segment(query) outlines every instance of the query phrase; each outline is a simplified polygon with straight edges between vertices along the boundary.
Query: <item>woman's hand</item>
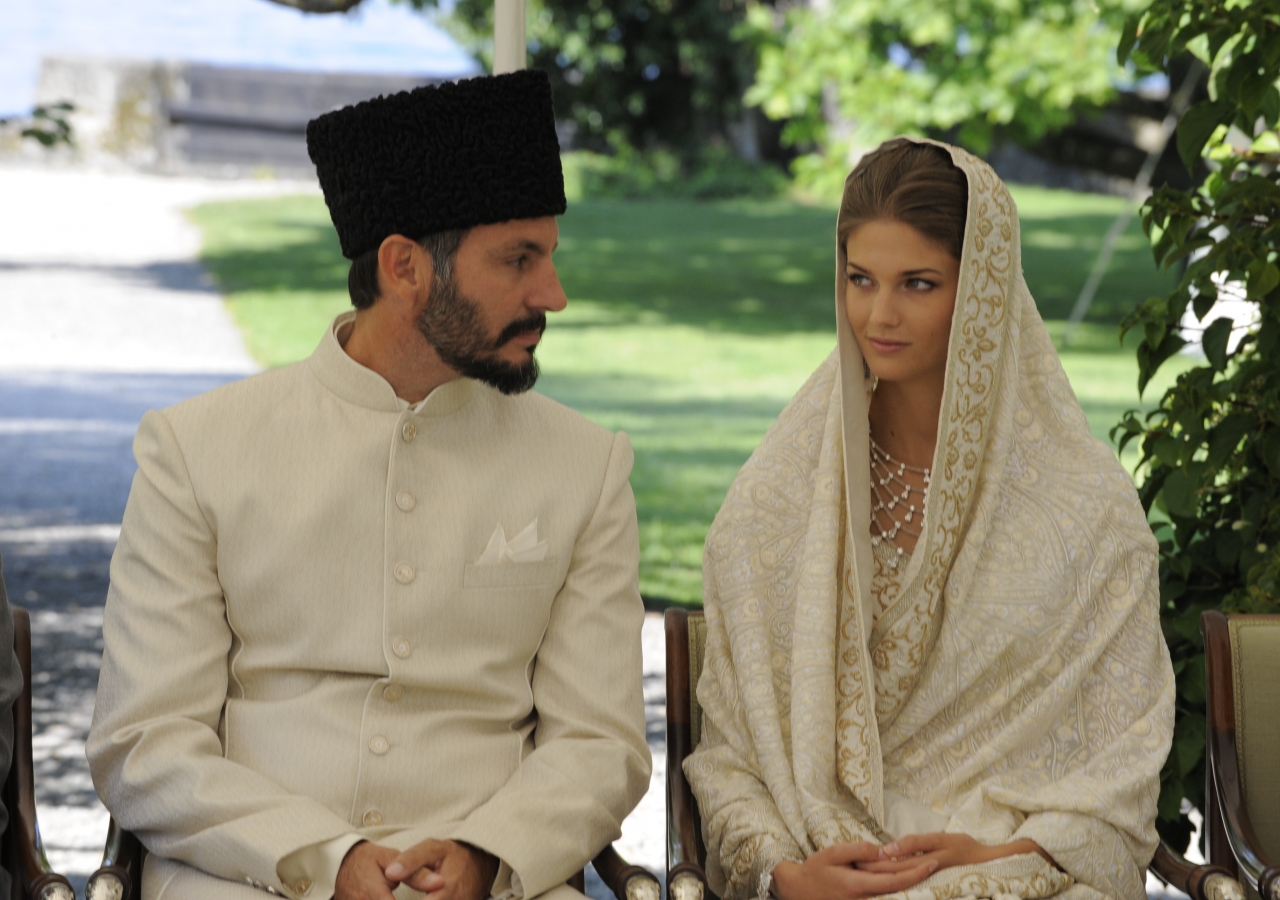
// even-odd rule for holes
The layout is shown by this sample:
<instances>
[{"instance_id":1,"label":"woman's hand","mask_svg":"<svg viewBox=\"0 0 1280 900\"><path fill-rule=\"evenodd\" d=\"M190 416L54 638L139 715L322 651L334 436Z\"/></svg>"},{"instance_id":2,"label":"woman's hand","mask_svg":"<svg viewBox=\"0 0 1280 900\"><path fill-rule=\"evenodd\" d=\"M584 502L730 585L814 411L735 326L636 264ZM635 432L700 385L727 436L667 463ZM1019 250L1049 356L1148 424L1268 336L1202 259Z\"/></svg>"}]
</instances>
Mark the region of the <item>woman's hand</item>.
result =
<instances>
[{"instance_id":1,"label":"woman's hand","mask_svg":"<svg viewBox=\"0 0 1280 900\"><path fill-rule=\"evenodd\" d=\"M937 869L938 863L931 859L919 859L886 872L862 871L861 866L881 859L881 846L867 842L853 844L837 844L813 854L803 864L787 861L778 864L773 871L773 893L781 900L855 900L904 890L918 884Z\"/></svg>"},{"instance_id":2,"label":"woman's hand","mask_svg":"<svg viewBox=\"0 0 1280 900\"><path fill-rule=\"evenodd\" d=\"M880 853L877 859L856 862L856 866L863 871L877 873L893 873L914 870L923 859L934 862L938 870L953 866L982 863L1025 853L1037 853L1056 868L1056 862L1034 841L1026 839L1000 845L991 846L980 843L968 835L956 833L933 833L920 835L908 835L878 849Z\"/></svg>"}]
</instances>

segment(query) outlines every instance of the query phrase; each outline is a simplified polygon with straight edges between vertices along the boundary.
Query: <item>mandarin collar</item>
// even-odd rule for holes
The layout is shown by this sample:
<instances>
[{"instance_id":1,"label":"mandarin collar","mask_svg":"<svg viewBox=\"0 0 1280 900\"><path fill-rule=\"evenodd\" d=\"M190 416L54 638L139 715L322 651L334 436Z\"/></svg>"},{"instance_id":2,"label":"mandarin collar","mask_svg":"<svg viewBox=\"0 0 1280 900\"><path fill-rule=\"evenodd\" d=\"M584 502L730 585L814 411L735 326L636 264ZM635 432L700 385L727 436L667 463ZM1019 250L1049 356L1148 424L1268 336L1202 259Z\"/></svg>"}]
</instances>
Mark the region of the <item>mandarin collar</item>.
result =
<instances>
[{"instance_id":1,"label":"mandarin collar","mask_svg":"<svg viewBox=\"0 0 1280 900\"><path fill-rule=\"evenodd\" d=\"M355 319L355 311L340 314L326 331L318 347L308 359L307 364L320 382L332 392L344 400L367 409L398 414L404 412L414 415L430 417L451 414L466 405L476 389L476 382L468 378L459 378L438 386L421 403L406 409L387 380L372 370L360 364L346 354L337 337L338 329Z\"/></svg>"}]
</instances>

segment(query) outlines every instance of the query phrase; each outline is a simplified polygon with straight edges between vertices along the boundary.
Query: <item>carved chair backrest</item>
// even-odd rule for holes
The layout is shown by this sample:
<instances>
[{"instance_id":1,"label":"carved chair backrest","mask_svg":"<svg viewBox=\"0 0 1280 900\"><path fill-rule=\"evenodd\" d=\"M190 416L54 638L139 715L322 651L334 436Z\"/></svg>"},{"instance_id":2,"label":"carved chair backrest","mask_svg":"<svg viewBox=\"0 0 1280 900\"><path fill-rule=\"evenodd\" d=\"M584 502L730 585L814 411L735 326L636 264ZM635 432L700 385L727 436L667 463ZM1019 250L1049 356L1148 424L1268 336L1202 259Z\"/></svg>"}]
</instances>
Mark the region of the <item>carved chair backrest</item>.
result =
<instances>
[{"instance_id":1,"label":"carved chair backrest","mask_svg":"<svg viewBox=\"0 0 1280 900\"><path fill-rule=\"evenodd\" d=\"M1247 812L1263 851L1273 859L1280 858L1280 616L1242 616L1228 616L1239 779Z\"/></svg>"}]
</instances>

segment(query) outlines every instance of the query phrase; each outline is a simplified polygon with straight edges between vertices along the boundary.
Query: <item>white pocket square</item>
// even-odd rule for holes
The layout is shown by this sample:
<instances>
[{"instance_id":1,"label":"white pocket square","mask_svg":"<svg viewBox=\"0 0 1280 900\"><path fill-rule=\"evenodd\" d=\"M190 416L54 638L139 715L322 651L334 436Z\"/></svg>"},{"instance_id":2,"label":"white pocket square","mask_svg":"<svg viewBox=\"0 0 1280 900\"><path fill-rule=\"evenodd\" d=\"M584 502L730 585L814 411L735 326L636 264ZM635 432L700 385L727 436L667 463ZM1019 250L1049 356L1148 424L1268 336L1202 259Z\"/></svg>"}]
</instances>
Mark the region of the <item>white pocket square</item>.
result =
<instances>
[{"instance_id":1,"label":"white pocket square","mask_svg":"<svg viewBox=\"0 0 1280 900\"><path fill-rule=\"evenodd\" d=\"M484 551L476 561L476 565L497 565L505 562L518 563L536 562L544 560L547 554L548 544L546 539L539 541L537 535L537 518L508 542L501 523L497 526L490 538Z\"/></svg>"}]
</instances>

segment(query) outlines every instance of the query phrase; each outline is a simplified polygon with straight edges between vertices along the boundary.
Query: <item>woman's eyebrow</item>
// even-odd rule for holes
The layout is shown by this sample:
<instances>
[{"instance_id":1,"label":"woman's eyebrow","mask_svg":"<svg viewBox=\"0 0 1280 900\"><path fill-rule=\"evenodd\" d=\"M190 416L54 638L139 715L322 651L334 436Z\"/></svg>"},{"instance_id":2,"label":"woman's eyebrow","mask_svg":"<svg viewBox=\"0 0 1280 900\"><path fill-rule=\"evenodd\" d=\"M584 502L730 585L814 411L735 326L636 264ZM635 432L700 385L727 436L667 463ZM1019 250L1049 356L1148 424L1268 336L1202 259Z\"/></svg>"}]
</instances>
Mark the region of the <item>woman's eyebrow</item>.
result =
<instances>
[{"instance_id":1,"label":"woman's eyebrow","mask_svg":"<svg viewBox=\"0 0 1280 900\"><path fill-rule=\"evenodd\" d=\"M939 270L927 267L910 270L906 270L900 273L900 277L911 277L927 273L931 273L940 276L944 277L944 273ZM870 272L866 268L851 260L846 261L847 268L853 268L863 272Z\"/></svg>"}]
</instances>

